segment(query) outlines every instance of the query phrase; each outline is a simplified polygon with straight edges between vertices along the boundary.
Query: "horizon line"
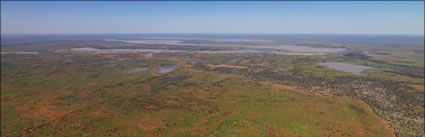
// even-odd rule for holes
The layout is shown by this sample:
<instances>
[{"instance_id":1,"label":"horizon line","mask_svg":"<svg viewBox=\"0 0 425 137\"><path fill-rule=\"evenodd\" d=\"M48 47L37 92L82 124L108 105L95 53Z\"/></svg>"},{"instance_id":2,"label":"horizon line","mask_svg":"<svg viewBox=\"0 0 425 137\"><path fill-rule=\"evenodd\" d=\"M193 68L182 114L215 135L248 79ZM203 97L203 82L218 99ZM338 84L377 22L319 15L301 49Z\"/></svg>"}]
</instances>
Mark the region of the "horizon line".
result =
<instances>
[{"instance_id":1,"label":"horizon line","mask_svg":"<svg viewBox=\"0 0 425 137\"><path fill-rule=\"evenodd\" d=\"M88 32L90 33L0 33L0 35L107 35L126 34L130 34L134 35L139 34L230 34L249 35L286 35L313 35L414 35L421 36L425 35L425 34L391 34L371 33L262 33L257 33L237 32L153 32L127 33L94 33Z\"/></svg>"}]
</instances>

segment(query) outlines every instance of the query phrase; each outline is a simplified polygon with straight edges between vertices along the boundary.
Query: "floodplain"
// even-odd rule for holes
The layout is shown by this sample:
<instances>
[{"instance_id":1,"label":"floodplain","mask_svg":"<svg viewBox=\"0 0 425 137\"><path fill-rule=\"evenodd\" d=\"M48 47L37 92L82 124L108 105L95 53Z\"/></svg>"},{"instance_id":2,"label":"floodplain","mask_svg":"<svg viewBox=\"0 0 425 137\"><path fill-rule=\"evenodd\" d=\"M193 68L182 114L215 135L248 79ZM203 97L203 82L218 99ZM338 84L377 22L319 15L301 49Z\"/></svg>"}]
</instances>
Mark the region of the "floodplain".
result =
<instances>
[{"instance_id":1,"label":"floodplain","mask_svg":"<svg viewBox=\"0 0 425 137\"><path fill-rule=\"evenodd\" d=\"M16 44L10 40L2 44L1 65L1 128L2 136L306 136L383 136L422 136L424 129L424 68L423 38L409 37L404 41L417 42L402 48L392 45L385 48L380 47L394 42L386 36L379 37L383 43L378 44L359 38L348 44L341 35L336 39L329 37L327 43L314 43L303 37L289 41L286 35L256 36L199 35L195 36L177 35L142 35L144 39L125 38L136 42L124 42L118 39L123 36L97 39L67 41L61 40L22 44L25 39ZM326 67L324 62L339 62L335 65L347 67L352 70ZM327 36L307 36L323 38ZM291 49L281 45L291 45Z\"/></svg>"}]
</instances>

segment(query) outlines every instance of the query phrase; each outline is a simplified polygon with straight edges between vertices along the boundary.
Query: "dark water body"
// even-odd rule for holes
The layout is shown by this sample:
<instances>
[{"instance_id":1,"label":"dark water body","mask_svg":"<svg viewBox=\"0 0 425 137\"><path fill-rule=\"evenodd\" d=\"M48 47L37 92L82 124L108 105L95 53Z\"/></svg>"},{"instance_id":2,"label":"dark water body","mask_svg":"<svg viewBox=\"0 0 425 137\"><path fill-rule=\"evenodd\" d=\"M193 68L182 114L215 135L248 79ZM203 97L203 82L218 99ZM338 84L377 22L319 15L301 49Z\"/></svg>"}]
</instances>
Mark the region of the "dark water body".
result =
<instances>
[{"instance_id":1,"label":"dark water body","mask_svg":"<svg viewBox=\"0 0 425 137\"><path fill-rule=\"evenodd\" d=\"M162 81L174 81L183 80L187 78L185 77L169 77L160 79Z\"/></svg>"},{"instance_id":2,"label":"dark water body","mask_svg":"<svg viewBox=\"0 0 425 137\"><path fill-rule=\"evenodd\" d=\"M64 60L64 63L72 63L74 61L72 60Z\"/></svg>"}]
</instances>

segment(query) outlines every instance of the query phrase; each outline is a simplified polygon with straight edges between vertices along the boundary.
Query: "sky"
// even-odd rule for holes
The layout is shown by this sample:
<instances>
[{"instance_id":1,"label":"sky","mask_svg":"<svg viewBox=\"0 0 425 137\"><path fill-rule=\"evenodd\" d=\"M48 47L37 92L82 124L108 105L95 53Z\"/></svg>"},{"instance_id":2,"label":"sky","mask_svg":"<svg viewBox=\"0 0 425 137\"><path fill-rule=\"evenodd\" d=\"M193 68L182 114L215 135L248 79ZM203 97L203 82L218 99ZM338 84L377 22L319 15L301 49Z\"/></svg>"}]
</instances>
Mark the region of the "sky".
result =
<instances>
[{"instance_id":1,"label":"sky","mask_svg":"<svg viewBox=\"0 0 425 137\"><path fill-rule=\"evenodd\" d=\"M267 1L263 2L255 1L211 1L205 2L197 1L132 1L121 2L115 1L69 1L65 2L51 1L23 1L19 2L1 1L1 34L29 34L82 33L286 33L301 33L350 34L424 34L424 1L374 1L303 1L299 2L291 1Z\"/></svg>"}]
</instances>

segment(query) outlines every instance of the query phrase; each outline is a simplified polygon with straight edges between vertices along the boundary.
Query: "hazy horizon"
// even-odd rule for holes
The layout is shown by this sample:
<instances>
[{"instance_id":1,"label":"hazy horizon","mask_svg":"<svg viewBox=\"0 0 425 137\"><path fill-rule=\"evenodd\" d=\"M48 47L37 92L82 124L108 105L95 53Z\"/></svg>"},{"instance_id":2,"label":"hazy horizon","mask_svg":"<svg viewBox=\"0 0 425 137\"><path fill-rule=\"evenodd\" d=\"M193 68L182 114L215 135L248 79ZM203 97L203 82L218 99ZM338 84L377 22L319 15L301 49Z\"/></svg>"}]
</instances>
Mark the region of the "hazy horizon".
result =
<instances>
[{"instance_id":1,"label":"hazy horizon","mask_svg":"<svg viewBox=\"0 0 425 137\"><path fill-rule=\"evenodd\" d=\"M157 32L159 33L153 32L142 32L138 33L3 33L0 35L145 35L143 34L150 35L163 35L161 34L168 35L190 35L194 34L205 35L373 35L392 36L424 36L425 34L371 34L363 33L365 34L357 33L242 33L222 32L194 32L196 33L188 32Z\"/></svg>"},{"instance_id":2,"label":"hazy horizon","mask_svg":"<svg viewBox=\"0 0 425 137\"><path fill-rule=\"evenodd\" d=\"M14 2L8 1L1 4L1 34L115 34L152 33L156 34L163 33L187 33L192 34L201 33L240 34L349 34L372 35L424 35L424 1L394 2L307 2L291 2L287 1L273 2L268 1L264 2L162 2L60 2L43 1L37 2Z\"/></svg>"}]
</instances>

